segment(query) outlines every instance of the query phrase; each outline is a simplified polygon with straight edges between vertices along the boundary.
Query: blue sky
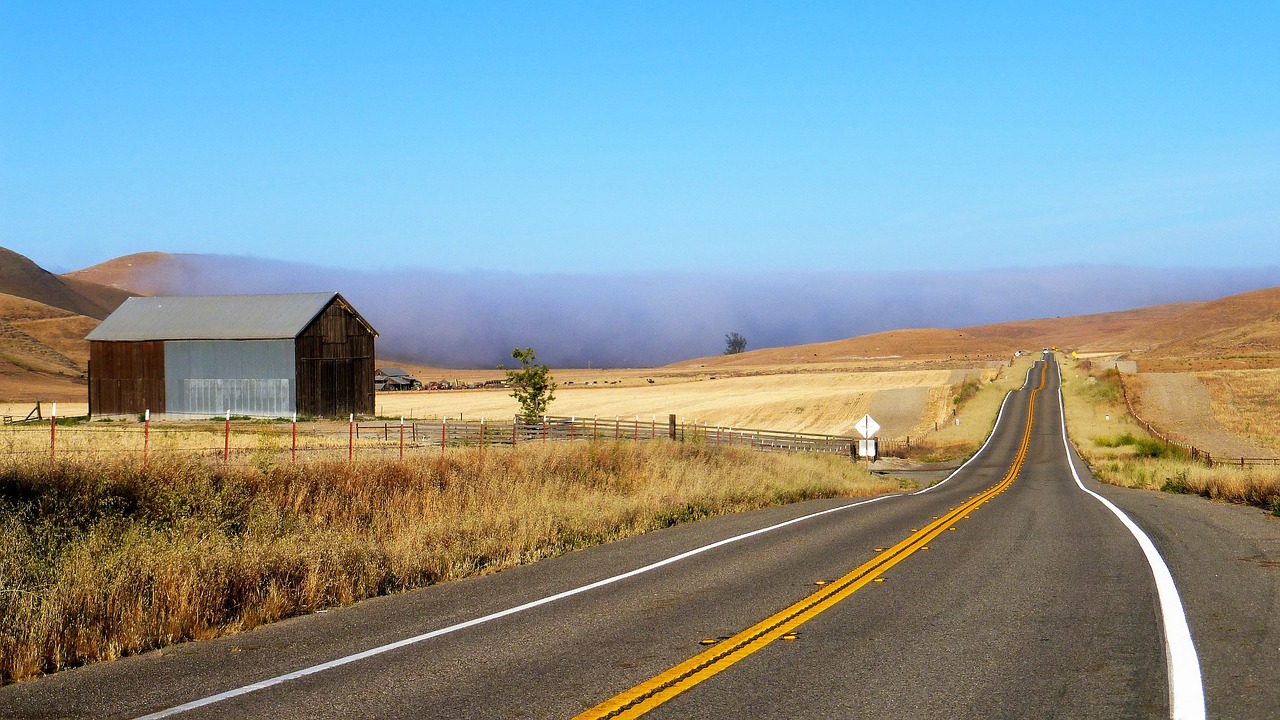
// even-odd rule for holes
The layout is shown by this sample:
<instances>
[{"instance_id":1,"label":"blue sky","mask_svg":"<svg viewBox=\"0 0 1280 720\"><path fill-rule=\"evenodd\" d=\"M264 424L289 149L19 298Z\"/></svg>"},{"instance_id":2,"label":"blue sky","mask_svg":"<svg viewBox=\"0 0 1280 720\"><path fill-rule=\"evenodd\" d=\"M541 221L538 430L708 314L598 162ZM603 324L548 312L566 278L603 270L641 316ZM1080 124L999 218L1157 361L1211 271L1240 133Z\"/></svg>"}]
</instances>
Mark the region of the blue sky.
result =
<instances>
[{"instance_id":1,"label":"blue sky","mask_svg":"<svg viewBox=\"0 0 1280 720\"><path fill-rule=\"evenodd\" d=\"M1280 264L1280 3L696 3L682 2L430 3L60 3L0 2L0 244L63 271L143 250L248 255L345 268L586 273L966 270L1075 264L1239 267Z\"/></svg>"}]
</instances>

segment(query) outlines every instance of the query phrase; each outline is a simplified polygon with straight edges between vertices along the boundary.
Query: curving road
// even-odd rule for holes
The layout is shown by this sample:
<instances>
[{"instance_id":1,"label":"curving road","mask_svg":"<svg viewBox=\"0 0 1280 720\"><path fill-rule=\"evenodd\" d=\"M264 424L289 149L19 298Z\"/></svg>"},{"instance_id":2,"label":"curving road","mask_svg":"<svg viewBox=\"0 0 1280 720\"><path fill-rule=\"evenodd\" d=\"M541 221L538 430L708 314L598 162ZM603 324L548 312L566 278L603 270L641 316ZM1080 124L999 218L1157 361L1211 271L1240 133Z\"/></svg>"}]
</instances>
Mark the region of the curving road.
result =
<instances>
[{"instance_id":1,"label":"curving road","mask_svg":"<svg viewBox=\"0 0 1280 720\"><path fill-rule=\"evenodd\" d=\"M0 717L327 717L556 718L587 717L938 718L1131 718L1204 717L1272 718L1280 706L1279 531L1261 512L1183 497L1099 487L1079 462L1075 479L1062 431L1057 369L1048 358L1006 402L999 424L984 450L949 479L925 492L859 501L818 501L703 521L500 573L295 619L230 638L195 643L0 689ZM1180 640L1177 618L1170 622L1169 591L1156 582L1167 561L1191 632ZM1123 511L1159 553L1156 568L1118 512Z\"/></svg>"}]
</instances>

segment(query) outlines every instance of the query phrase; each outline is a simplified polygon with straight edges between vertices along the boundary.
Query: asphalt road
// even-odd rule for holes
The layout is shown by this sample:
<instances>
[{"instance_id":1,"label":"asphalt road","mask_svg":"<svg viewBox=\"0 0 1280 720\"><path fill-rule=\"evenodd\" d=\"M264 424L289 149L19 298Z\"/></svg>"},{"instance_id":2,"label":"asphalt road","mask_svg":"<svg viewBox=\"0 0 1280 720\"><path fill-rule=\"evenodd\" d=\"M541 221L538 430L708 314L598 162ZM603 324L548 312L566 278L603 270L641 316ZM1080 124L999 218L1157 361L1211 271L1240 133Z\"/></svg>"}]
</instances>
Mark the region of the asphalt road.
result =
<instances>
[{"instance_id":1,"label":"asphalt road","mask_svg":"<svg viewBox=\"0 0 1280 720\"><path fill-rule=\"evenodd\" d=\"M970 511L963 505L1003 481L1023 442L1031 393L1040 375L1008 398L999 426L983 452L946 482L922 494L890 496L873 501L818 501L698 522L472 580L447 584L275 624L230 638L191 644L0 688L0 717L137 717L194 702L206 702L172 717L572 718L705 652L731 647L742 631L892 555L896 565L864 573L861 587L797 627L795 638L772 641L653 708L646 718L878 718L1170 718L1170 659L1153 571L1135 538L1110 509L1076 485L1063 444L1056 374L1051 366L1037 399L1021 472L1006 489ZM1084 485L1114 502L1145 530L1168 564L1184 605L1203 676L1209 717L1264 718L1280 715L1280 523L1258 511L1186 497L1098 486L1079 465ZM455 626L598 582L731 538L740 538L637 574L464 628ZM343 663L246 692L252 684L337 661ZM741 535L802 517L808 518L747 537ZM940 526L959 507L951 529ZM701 640L731 638L708 647Z\"/></svg>"}]
</instances>

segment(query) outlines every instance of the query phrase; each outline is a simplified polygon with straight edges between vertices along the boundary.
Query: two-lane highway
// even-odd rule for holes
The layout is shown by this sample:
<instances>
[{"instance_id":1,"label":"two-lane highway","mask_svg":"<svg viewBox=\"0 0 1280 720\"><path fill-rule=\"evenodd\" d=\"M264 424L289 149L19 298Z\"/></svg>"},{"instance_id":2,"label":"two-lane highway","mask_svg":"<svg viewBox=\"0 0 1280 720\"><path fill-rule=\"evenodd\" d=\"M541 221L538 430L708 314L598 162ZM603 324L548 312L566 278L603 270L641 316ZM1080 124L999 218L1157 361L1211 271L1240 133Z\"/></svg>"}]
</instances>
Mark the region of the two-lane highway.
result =
<instances>
[{"instance_id":1,"label":"two-lane highway","mask_svg":"<svg viewBox=\"0 0 1280 720\"><path fill-rule=\"evenodd\" d=\"M1199 716L1198 687L1170 685L1171 672L1189 661L1169 652L1167 609L1148 555L1114 511L1076 484L1064 439L1056 366L1048 359L1031 370L1026 386L1007 397L997 428L983 450L951 478L927 491L859 501L820 501L699 522L477 579L443 585L269 626L253 632L90 667L0 690L0 717L355 717L542 718L599 717L1049 717L1094 718Z\"/></svg>"}]
</instances>

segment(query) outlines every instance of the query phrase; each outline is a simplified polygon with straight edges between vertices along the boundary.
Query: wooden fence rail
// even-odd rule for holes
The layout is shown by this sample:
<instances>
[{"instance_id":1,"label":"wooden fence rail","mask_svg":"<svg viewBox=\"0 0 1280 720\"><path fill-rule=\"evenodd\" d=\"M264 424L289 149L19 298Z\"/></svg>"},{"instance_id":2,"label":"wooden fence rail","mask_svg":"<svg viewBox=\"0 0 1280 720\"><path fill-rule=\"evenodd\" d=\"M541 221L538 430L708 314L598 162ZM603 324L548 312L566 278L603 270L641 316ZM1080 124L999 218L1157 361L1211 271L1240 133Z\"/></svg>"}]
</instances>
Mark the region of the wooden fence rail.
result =
<instances>
[{"instance_id":1,"label":"wooden fence rail","mask_svg":"<svg viewBox=\"0 0 1280 720\"><path fill-rule=\"evenodd\" d=\"M413 421L402 424L393 422L357 423L354 436L358 439L377 439L386 442L398 441L403 426L406 440L418 446L518 445L526 443L606 440L651 441L663 439L681 442L696 442L717 446L736 446L760 451L809 452L858 456L858 438L850 436L779 431L678 422L671 416L660 422L655 415L647 419L639 417L588 418L550 416L529 423L518 418L502 421L486 420L443 420L431 422ZM879 453L883 455L901 454L913 446L909 437L902 440L878 439Z\"/></svg>"},{"instance_id":2,"label":"wooden fence rail","mask_svg":"<svg viewBox=\"0 0 1280 720\"><path fill-rule=\"evenodd\" d=\"M66 456L137 455L144 466L152 455L179 453L213 457L224 463L279 454L296 463L298 456L356 459L360 455L400 456L430 448L512 446L534 443L586 441L652 442L661 440L747 449L762 452L805 452L859 458L859 437L769 430L679 422L672 416L661 422L653 415L647 420L639 417L587 418L549 416L535 422L486 420L390 421L335 423L268 423L231 421L152 427L149 419L140 426L107 426L49 418L46 424L10 425L3 430L9 459L45 455L51 464ZM878 455L901 455L921 443L905 440L878 439ZM43 433L48 443L30 442ZM18 442L24 434L31 440Z\"/></svg>"}]
</instances>

